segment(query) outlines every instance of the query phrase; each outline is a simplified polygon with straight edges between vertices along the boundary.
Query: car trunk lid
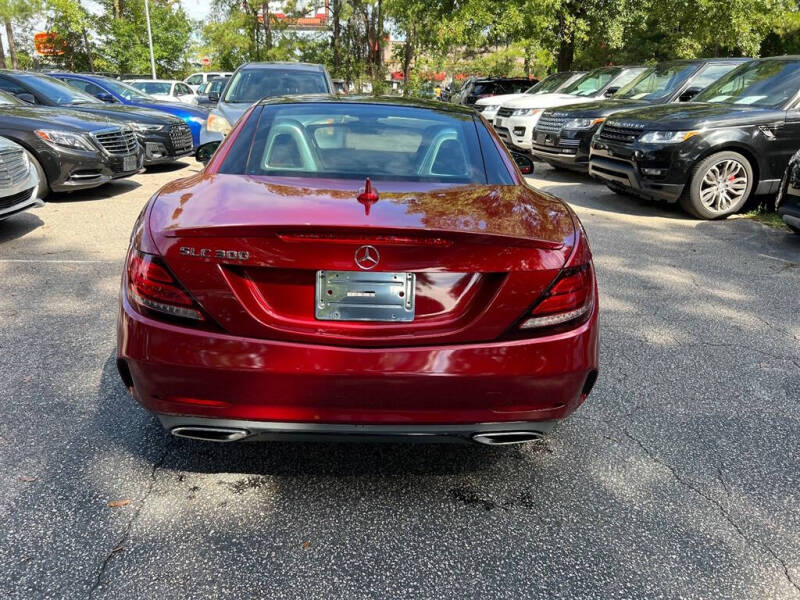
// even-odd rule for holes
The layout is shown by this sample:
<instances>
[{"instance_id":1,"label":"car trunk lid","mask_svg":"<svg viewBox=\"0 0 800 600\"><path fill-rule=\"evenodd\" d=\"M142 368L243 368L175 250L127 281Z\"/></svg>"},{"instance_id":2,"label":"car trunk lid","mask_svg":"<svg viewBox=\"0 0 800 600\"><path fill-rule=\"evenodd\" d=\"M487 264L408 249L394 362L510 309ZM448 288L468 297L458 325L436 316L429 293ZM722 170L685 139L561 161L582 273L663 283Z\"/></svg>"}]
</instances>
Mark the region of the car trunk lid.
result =
<instances>
[{"instance_id":1,"label":"car trunk lid","mask_svg":"<svg viewBox=\"0 0 800 600\"><path fill-rule=\"evenodd\" d=\"M551 283L569 256L574 240L574 226L570 212L560 201L522 186L449 186L402 182L374 182L378 201L358 202L365 182L349 180L310 180L206 174L165 187L150 214L151 233L169 268L194 297L227 332L242 336L328 344L377 346L493 340L504 333ZM398 322L319 318L320 280L327 273L362 273L367 271L413 277L414 320ZM376 264L358 264L357 253L367 246L375 251ZM368 282L352 293L373 293Z\"/></svg>"}]
</instances>

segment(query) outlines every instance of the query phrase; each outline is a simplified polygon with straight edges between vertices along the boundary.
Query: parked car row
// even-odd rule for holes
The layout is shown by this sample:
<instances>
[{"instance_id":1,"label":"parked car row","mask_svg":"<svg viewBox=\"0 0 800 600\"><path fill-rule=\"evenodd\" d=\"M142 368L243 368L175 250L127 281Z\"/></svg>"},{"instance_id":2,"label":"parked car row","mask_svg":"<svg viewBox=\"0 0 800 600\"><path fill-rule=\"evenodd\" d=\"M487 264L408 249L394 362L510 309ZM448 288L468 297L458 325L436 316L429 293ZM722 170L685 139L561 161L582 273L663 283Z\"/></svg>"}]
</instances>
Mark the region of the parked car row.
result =
<instances>
[{"instance_id":1,"label":"parked car row","mask_svg":"<svg viewBox=\"0 0 800 600\"><path fill-rule=\"evenodd\" d=\"M800 146L800 57L787 56L753 60L745 58L670 61L650 67L605 67L590 72L554 94L528 93L501 103L492 120L496 132L511 149L530 152L535 158L558 168L587 172L616 192L653 200L679 203L684 210L701 219L723 218L741 209L752 194L765 195L781 191L781 215L795 231L800 223L800 210L797 206L800 173L797 156L787 171L789 160ZM484 99L479 106L493 107Z\"/></svg>"},{"instance_id":2,"label":"parked car row","mask_svg":"<svg viewBox=\"0 0 800 600\"><path fill-rule=\"evenodd\" d=\"M173 161L193 154L208 113L204 110L174 103L161 102L118 81L102 76L67 73L35 73L0 69L0 146L0 219L39 204L51 191L66 192L96 187L115 179L131 176L146 166Z\"/></svg>"}]
</instances>

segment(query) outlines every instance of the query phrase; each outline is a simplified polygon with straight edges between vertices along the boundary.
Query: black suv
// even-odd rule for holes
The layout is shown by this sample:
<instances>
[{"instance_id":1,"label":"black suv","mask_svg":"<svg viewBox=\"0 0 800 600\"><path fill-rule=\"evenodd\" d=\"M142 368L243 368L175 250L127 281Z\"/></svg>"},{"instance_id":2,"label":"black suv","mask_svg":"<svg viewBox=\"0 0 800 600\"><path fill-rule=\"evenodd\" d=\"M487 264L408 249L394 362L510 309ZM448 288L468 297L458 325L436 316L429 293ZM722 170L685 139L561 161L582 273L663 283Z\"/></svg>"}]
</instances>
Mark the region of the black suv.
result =
<instances>
[{"instance_id":1,"label":"black suv","mask_svg":"<svg viewBox=\"0 0 800 600\"><path fill-rule=\"evenodd\" d=\"M522 93L540 80L536 79L518 78L485 78L483 79L476 79L466 84L467 88L463 91L461 103L465 105L474 105L478 99L497 95Z\"/></svg>"},{"instance_id":2,"label":"black suv","mask_svg":"<svg viewBox=\"0 0 800 600\"><path fill-rule=\"evenodd\" d=\"M645 198L672 202L679 201L685 210L699 218L710 219L723 217L739 210L751 194L775 194L788 162L800 140L800 56L762 59L744 63L698 94L691 103L650 107L610 115L592 139L589 173L603 180L615 191L633 193Z\"/></svg>"},{"instance_id":3,"label":"black suv","mask_svg":"<svg viewBox=\"0 0 800 600\"><path fill-rule=\"evenodd\" d=\"M104 117L126 125L133 129L144 151L144 165L175 161L193 153L194 145L190 128L182 119L157 110L121 105L109 105L57 79L43 74L8 70L0 70L0 91L5 91L30 104L52 107L67 108Z\"/></svg>"},{"instance_id":4,"label":"black suv","mask_svg":"<svg viewBox=\"0 0 800 600\"><path fill-rule=\"evenodd\" d=\"M800 151L797 151L792 157L786 170L777 196L775 205L777 212L789 228L796 233L800 235Z\"/></svg>"},{"instance_id":5,"label":"black suv","mask_svg":"<svg viewBox=\"0 0 800 600\"><path fill-rule=\"evenodd\" d=\"M713 59L683 60L664 62L648 69L633 81L623 87L610 99L584 104L569 105L546 111L542 114L533 133L532 154L537 158L557 168L566 168L586 172L588 168L591 139L598 127L610 114L638 107L690 101L700 92L733 69L751 59L743 58L715 58Z\"/></svg>"}]
</instances>

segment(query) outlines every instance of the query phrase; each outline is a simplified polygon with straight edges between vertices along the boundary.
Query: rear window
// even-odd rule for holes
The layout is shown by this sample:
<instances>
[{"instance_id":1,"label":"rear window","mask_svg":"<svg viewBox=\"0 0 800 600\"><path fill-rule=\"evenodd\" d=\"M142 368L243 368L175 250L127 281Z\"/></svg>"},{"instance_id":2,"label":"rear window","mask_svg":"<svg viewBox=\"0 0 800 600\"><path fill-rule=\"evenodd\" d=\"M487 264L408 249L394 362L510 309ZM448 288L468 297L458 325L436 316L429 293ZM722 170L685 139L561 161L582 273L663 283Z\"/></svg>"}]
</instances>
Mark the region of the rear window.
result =
<instances>
[{"instance_id":1,"label":"rear window","mask_svg":"<svg viewBox=\"0 0 800 600\"><path fill-rule=\"evenodd\" d=\"M237 139L219 172L311 178L334 178L440 182L459 183L486 183L486 176L474 121L472 116L412 107L371 104L341 103L305 103L263 106L260 116L255 112L250 119L259 119L254 133ZM246 160L236 160L244 151L250 152Z\"/></svg>"},{"instance_id":2,"label":"rear window","mask_svg":"<svg viewBox=\"0 0 800 600\"><path fill-rule=\"evenodd\" d=\"M251 104L263 98L289 95L322 94L330 93L325 75L319 71L308 71L289 69L269 68L271 69L247 69L239 71L234 75L230 85L227 90L223 101L227 103L244 103Z\"/></svg>"},{"instance_id":3,"label":"rear window","mask_svg":"<svg viewBox=\"0 0 800 600\"><path fill-rule=\"evenodd\" d=\"M164 94L169 95L171 92L171 84L168 82L140 81L136 81L131 83L132 86L139 90L148 94Z\"/></svg>"}]
</instances>

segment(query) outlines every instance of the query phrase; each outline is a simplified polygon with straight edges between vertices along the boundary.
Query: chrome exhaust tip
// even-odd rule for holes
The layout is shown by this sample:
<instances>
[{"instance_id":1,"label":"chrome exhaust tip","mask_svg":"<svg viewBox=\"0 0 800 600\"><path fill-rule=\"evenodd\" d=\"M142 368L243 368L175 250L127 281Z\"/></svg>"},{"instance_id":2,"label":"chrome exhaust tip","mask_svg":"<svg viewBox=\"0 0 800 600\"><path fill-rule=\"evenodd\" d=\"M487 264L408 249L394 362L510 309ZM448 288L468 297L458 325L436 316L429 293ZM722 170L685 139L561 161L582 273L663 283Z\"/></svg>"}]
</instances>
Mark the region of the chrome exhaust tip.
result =
<instances>
[{"instance_id":1,"label":"chrome exhaust tip","mask_svg":"<svg viewBox=\"0 0 800 600\"><path fill-rule=\"evenodd\" d=\"M170 433L177 437L196 440L218 442L231 442L241 440L249 436L250 432L245 429L213 427L187 426L178 426L171 429Z\"/></svg>"},{"instance_id":2,"label":"chrome exhaust tip","mask_svg":"<svg viewBox=\"0 0 800 600\"><path fill-rule=\"evenodd\" d=\"M541 440L545 437L542 433L533 431L511 431L509 432L491 432L476 434L472 436L472 441L486 445L509 445Z\"/></svg>"}]
</instances>

